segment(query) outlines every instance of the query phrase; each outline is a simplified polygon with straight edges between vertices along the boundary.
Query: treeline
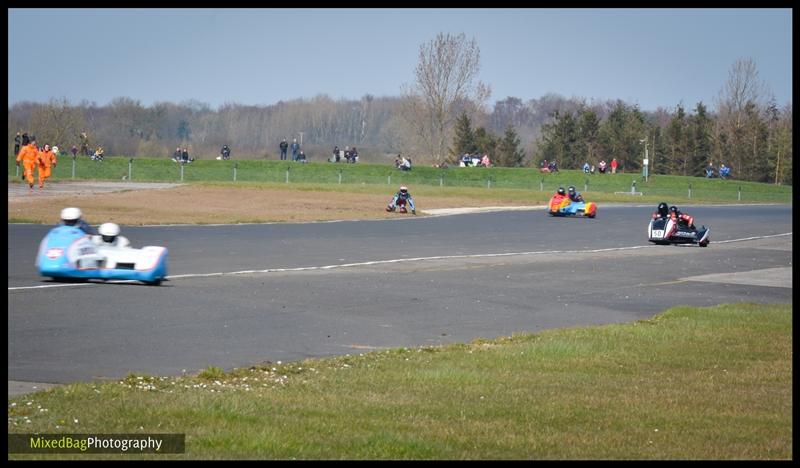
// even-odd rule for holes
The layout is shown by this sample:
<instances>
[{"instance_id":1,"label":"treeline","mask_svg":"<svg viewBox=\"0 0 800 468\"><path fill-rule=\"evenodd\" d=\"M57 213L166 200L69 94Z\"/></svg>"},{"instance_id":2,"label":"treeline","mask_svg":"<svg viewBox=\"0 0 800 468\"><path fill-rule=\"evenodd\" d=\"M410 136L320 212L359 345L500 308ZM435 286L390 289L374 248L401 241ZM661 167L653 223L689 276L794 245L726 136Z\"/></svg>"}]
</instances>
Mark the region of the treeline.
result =
<instances>
[{"instance_id":1,"label":"treeline","mask_svg":"<svg viewBox=\"0 0 800 468\"><path fill-rule=\"evenodd\" d=\"M616 157L621 170L628 172L641 172L644 156L648 156L650 173L692 176L702 176L707 165L712 164L717 170L722 163L732 168L734 177L753 181L792 184L792 107L790 103L780 110L773 102L762 108L752 102L745 103L740 113L713 115L701 101L688 113L681 104L672 112L661 109L650 113L642 112L636 107L618 100L604 118L600 118L601 109L584 105L573 111L554 111L551 121L542 126L542 134L537 145L539 158L558 161L562 168L577 168L588 162L595 165L601 160L609 161Z\"/></svg>"},{"instance_id":2,"label":"treeline","mask_svg":"<svg viewBox=\"0 0 800 468\"><path fill-rule=\"evenodd\" d=\"M476 107L470 116L455 125L448 138L451 163L457 160L459 133L469 127L480 147L490 152L494 164L510 166L533 166L543 159L557 160L561 169L578 169L585 161L595 165L601 160L617 159L622 171L640 172L647 144L651 173L700 176L707 163L731 165L734 178L764 182L792 184L792 104L779 108L775 103L759 104L754 101L721 102L713 113L702 102L687 110L682 105L650 112L619 100L587 103L585 99L549 94L526 102L513 96L496 102L490 110ZM118 98L103 107L87 102L72 104L63 99L42 103L23 102L12 105L8 112L9 154L13 151L13 137L18 131L36 134L40 142L58 145L62 150L80 144L80 133L87 132L90 147L103 146L106 155L169 157L176 147L188 147L191 155L205 160L218 156L222 144L230 145L233 159L278 158L280 141L297 139L313 162L326 159L333 147L358 146L361 161L390 163L397 153L414 156L417 163L427 162L425 155L412 155L405 149L414 147L414 135L399 117L402 98L365 96L358 100L334 100L324 95L308 99L301 99L260 106L229 104L214 110L202 102L160 103L148 107L128 98Z\"/></svg>"}]
</instances>

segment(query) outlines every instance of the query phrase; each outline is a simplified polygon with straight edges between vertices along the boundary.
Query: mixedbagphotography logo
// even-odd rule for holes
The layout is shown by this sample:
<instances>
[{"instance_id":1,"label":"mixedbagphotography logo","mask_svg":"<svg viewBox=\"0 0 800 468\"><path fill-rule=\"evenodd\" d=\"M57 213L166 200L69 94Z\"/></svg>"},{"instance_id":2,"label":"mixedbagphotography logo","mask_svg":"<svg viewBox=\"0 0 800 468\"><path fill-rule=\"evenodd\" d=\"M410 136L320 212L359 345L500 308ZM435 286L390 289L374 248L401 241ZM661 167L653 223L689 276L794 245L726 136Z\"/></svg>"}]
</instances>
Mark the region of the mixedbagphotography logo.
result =
<instances>
[{"instance_id":1,"label":"mixedbagphotography logo","mask_svg":"<svg viewBox=\"0 0 800 468\"><path fill-rule=\"evenodd\" d=\"M8 434L8 453L66 453L141 454L145 453L154 454L164 454L185 453L185 434L28 434Z\"/></svg>"}]
</instances>

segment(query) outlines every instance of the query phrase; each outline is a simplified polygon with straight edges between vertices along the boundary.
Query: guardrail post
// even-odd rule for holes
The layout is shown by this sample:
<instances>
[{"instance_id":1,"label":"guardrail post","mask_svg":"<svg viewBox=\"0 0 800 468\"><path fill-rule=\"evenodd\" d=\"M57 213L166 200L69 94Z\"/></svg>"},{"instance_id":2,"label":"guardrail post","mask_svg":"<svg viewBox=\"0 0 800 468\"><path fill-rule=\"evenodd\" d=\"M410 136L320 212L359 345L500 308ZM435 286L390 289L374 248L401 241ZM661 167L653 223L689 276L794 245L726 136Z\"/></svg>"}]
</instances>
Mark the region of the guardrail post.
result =
<instances>
[{"instance_id":1,"label":"guardrail post","mask_svg":"<svg viewBox=\"0 0 800 468\"><path fill-rule=\"evenodd\" d=\"M342 171L340 168L338 175L338 183L341 184L342 182Z\"/></svg>"},{"instance_id":2,"label":"guardrail post","mask_svg":"<svg viewBox=\"0 0 800 468\"><path fill-rule=\"evenodd\" d=\"M291 167L289 166L288 165L285 174L285 183L288 184L289 182L289 174Z\"/></svg>"},{"instance_id":3,"label":"guardrail post","mask_svg":"<svg viewBox=\"0 0 800 468\"><path fill-rule=\"evenodd\" d=\"M238 162L236 162L235 164L234 162L233 173L233 181L236 182L237 180L237 174Z\"/></svg>"},{"instance_id":4,"label":"guardrail post","mask_svg":"<svg viewBox=\"0 0 800 468\"><path fill-rule=\"evenodd\" d=\"M585 179L584 186L584 192L588 192L588 179Z\"/></svg>"},{"instance_id":5,"label":"guardrail post","mask_svg":"<svg viewBox=\"0 0 800 468\"><path fill-rule=\"evenodd\" d=\"M490 189L491 187L491 178L487 178L487 189Z\"/></svg>"},{"instance_id":6,"label":"guardrail post","mask_svg":"<svg viewBox=\"0 0 800 468\"><path fill-rule=\"evenodd\" d=\"M16 168L16 173L15 177L19 177L19 165L17 165Z\"/></svg>"},{"instance_id":7,"label":"guardrail post","mask_svg":"<svg viewBox=\"0 0 800 468\"><path fill-rule=\"evenodd\" d=\"M540 191L543 191L543 185L544 179L543 177L540 181Z\"/></svg>"},{"instance_id":8,"label":"guardrail post","mask_svg":"<svg viewBox=\"0 0 800 468\"><path fill-rule=\"evenodd\" d=\"M76 170L76 156L73 156L72 161L72 171L71 178L73 179L75 178Z\"/></svg>"},{"instance_id":9,"label":"guardrail post","mask_svg":"<svg viewBox=\"0 0 800 468\"><path fill-rule=\"evenodd\" d=\"M128 176L128 181L130 181L132 176L132 166L133 158L131 158L129 159Z\"/></svg>"},{"instance_id":10,"label":"guardrail post","mask_svg":"<svg viewBox=\"0 0 800 468\"><path fill-rule=\"evenodd\" d=\"M741 186L739 186L738 189L738 198L737 196L738 201L741 201Z\"/></svg>"},{"instance_id":11,"label":"guardrail post","mask_svg":"<svg viewBox=\"0 0 800 468\"><path fill-rule=\"evenodd\" d=\"M185 164L181 163L180 170L180 179L182 183L184 180L184 165Z\"/></svg>"},{"instance_id":12,"label":"guardrail post","mask_svg":"<svg viewBox=\"0 0 800 468\"><path fill-rule=\"evenodd\" d=\"M635 195L636 191L636 182L634 179L632 182L631 190L631 194L634 195Z\"/></svg>"},{"instance_id":13,"label":"guardrail post","mask_svg":"<svg viewBox=\"0 0 800 468\"><path fill-rule=\"evenodd\" d=\"M391 185L391 175L388 175L387 182L388 185Z\"/></svg>"},{"instance_id":14,"label":"guardrail post","mask_svg":"<svg viewBox=\"0 0 800 468\"><path fill-rule=\"evenodd\" d=\"M690 182L688 185L688 198L691 198L692 185Z\"/></svg>"},{"instance_id":15,"label":"guardrail post","mask_svg":"<svg viewBox=\"0 0 800 468\"><path fill-rule=\"evenodd\" d=\"M440 183L440 187L443 187L443 178L441 175L439 179Z\"/></svg>"}]
</instances>

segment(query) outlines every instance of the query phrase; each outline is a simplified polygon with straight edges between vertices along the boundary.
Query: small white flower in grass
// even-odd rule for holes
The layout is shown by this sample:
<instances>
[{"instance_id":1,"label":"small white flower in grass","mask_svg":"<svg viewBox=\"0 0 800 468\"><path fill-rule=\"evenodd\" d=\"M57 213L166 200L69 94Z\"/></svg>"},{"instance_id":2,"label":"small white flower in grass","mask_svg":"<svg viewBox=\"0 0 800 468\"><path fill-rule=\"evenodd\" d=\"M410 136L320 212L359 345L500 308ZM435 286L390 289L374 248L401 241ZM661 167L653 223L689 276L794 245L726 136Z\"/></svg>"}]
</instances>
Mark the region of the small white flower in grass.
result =
<instances>
[{"instance_id":1,"label":"small white flower in grass","mask_svg":"<svg viewBox=\"0 0 800 468\"><path fill-rule=\"evenodd\" d=\"M10 406L15 407L17 405L15 402L13 404L12 402Z\"/></svg>"},{"instance_id":2,"label":"small white flower in grass","mask_svg":"<svg viewBox=\"0 0 800 468\"><path fill-rule=\"evenodd\" d=\"M656 428L655 430L654 428L654 432L658 432L660 430Z\"/></svg>"},{"instance_id":3,"label":"small white flower in grass","mask_svg":"<svg viewBox=\"0 0 800 468\"><path fill-rule=\"evenodd\" d=\"M77 424L79 423L79 420L78 419L74 419L74 423Z\"/></svg>"},{"instance_id":4,"label":"small white flower in grass","mask_svg":"<svg viewBox=\"0 0 800 468\"><path fill-rule=\"evenodd\" d=\"M279 364L283 363L281 361L277 361L277 364L281 365Z\"/></svg>"}]
</instances>

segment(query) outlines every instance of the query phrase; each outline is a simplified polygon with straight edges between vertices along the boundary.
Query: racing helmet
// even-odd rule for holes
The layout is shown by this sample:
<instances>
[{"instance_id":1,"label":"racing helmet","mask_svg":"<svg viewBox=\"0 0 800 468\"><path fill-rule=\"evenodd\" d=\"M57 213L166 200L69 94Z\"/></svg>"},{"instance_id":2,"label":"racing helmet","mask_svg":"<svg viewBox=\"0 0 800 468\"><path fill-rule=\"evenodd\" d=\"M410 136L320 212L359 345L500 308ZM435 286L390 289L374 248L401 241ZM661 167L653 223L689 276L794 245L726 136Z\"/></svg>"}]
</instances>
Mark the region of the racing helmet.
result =
<instances>
[{"instance_id":1,"label":"racing helmet","mask_svg":"<svg viewBox=\"0 0 800 468\"><path fill-rule=\"evenodd\" d=\"M679 214L679 211L677 207L673 205L669 209L670 214L675 214L675 215Z\"/></svg>"},{"instance_id":2,"label":"racing helmet","mask_svg":"<svg viewBox=\"0 0 800 468\"><path fill-rule=\"evenodd\" d=\"M668 206L665 202L662 202L658 205L657 212L661 217L665 217L668 215L669 211Z\"/></svg>"},{"instance_id":3,"label":"racing helmet","mask_svg":"<svg viewBox=\"0 0 800 468\"><path fill-rule=\"evenodd\" d=\"M568 193L571 195L575 194L576 190L574 186L569 186L568 189Z\"/></svg>"},{"instance_id":4,"label":"racing helmet","mask_svg":"<svg viewBox=\"0 0 800 468\"><path fill-rule=\"evenodd\" d=\"M558 194L561 195L565 195L565 189L563 187L559 187L557 191Z\"/></svg>"},{"instance_id":5,"label":"racing helmet","mask_svg":"<svg viewBox=\"0 0 800 468\"><path fill-rule=\"evenodd\" d=\"M401 193L405 193L404 194L408 192L408 188L405 186L401 186L400 189L399 189Z\"/></svg>"},{"instance_id":6,"label":"racing helmet","mask_svg":"<svg viewBox=\"0 0 800 468\"><path fill-rule=\"evenodd\" d=\"M75 225L82 215L81 210L76 207L70 207L64 208L61 212L61 218L64 223L71 226Z\"/></svg>"},{"instance_id":7,"label":"racing helmet","mask_svg":"<svg viewBox=\"0 0 800 468\"><path fill-rule=\"evenodd\" d=\"M113 242L120 233L120 227L115 223L109 223L111 222L101 224L98 229L98 233L102 236L103 241L109 243Z\"/></svg>"}]
</instances>

